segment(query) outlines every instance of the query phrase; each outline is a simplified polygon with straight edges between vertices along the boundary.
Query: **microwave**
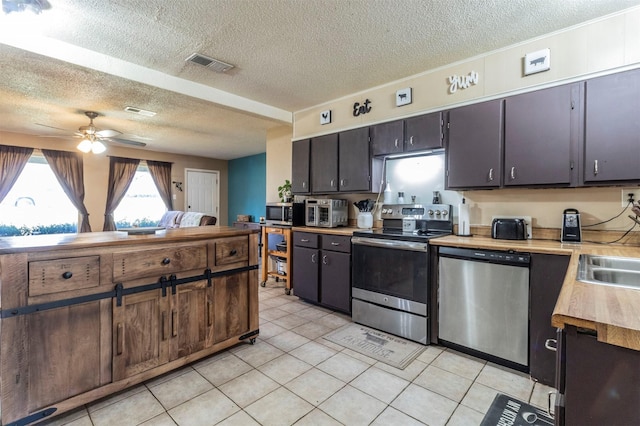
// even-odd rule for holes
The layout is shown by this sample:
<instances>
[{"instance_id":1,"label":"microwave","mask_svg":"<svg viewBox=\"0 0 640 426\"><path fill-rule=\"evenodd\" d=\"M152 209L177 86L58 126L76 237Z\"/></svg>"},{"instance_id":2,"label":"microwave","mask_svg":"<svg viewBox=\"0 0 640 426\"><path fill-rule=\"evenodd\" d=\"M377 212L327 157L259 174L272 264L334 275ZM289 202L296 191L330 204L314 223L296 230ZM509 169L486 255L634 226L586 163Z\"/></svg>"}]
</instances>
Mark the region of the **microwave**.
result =
<instances>
[{"instance_id":1,"label":"microwave","mask_svg":"<svg viewBox=\"0 0 640 426\"><path fill-rule=\"evenodd\" d=\"M304 203L269 203L266 205L265 222L270 225L299 226L304 226L305 222L304 217Z\"/></svg>"},{"instance_id":2,"label":"microwave","mask_svg":"<svg viewBox=\"0 0 640 426\"><path fill-rule=\"evenodd\" d=\"M315 199L311 198L305 200L305 222L306 226L317 227L327 227L348 226L348 201L344 199Z\"/></svg>"}]
</instances>

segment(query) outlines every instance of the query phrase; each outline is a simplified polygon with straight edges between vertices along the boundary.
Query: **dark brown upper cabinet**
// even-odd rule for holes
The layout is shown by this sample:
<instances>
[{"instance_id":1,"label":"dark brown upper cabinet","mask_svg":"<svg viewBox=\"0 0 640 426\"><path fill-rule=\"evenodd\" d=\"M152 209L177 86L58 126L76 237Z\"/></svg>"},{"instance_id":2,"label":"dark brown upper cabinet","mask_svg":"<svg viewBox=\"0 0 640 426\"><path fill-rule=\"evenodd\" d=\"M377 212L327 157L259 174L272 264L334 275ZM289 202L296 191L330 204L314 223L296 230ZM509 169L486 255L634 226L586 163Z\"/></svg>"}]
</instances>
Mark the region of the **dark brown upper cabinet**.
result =
<instances>
[{"instance_id":1,"label":"dark brown upper cabinet","mask_svg":"<svg viewBox=\"0 0 640 426\"><path fill-rule=\"evenodd\" d=\"M623 181L634 181L640 179L640 120L637 116L640 112L640 69L587 80L585 94L585 108L584 183L613 183Z\"/></svg>"},{"instance_id":2,"label":"dark brown upper cabinet","mask_svg":"<svg viewBox=\"0 0 640 426\"><path fill-rule=\"evenodd\" d=\"M369 133L369 128L365 127L339 133L338 137L339 143L338 167L339 185L339 191L344 192L377 191L380 186L376 186L377 189L372 189L372 179L375 174L375 160L371 160L370 152Z\"/></svg>"},{"instance_id":3,"label":"dark brown upper cabinet","mask_svg":"<svg viewBox=\"0 0 640 426\"><path fill-rule=\"evenodd\" d=\"M441 112L436 112L405 119L371 126L371 147L373 156L391 155L400 153L440 148L443 146L443 121Z\"/></svg>"},{"instance_id":4,"label":"dark brown upper cabinet","mask_svg":"<svg viewBox=\"0 0 640 426\"><path fill-rule=\"evenodd\" d=\"M292 193L297 194L309 194L311 190L310 185L310 148L311 146L310 139L303 139L305 140L294 141L292 145Z\"/></svg>"},{"instance_id":5,"label":"dark brown upper cabinet","mask_svg":"<svg viewBox=\"0 0 640 426\"><path fill-rule=\"evenodd\" d=\"M339 191L338 182L338 133L318 137L311 140L311 188L313 193L328 193Z\"/></svg>"},{"instance_id":6,"label":"dark brown upper cabinet","mask_svg":"<svg viewBox=\"0 0 640 426\"><path fill-rule=\"evenodd\" d=\"M448 112L448 138L446 150L447 161L446 184L447 189L492 188L497 188L501 186L502 166L503 117L503 100L494 100L453 109Z\"/></svg>"},{"instance_id":7,"label":"dark brown upper cabinet","mask_svg":"<svg viewBox=\"0 0 640 426\"><path fill-rule=\"evenodd\" d=\"M509 97L505 101L505 130L503 182L505 186L523 186L550 185L567 186L577 183L577 154L577 145L579 141L580 97L580 87L582 83L570 84Z\"/></svg>"}]
</instances>

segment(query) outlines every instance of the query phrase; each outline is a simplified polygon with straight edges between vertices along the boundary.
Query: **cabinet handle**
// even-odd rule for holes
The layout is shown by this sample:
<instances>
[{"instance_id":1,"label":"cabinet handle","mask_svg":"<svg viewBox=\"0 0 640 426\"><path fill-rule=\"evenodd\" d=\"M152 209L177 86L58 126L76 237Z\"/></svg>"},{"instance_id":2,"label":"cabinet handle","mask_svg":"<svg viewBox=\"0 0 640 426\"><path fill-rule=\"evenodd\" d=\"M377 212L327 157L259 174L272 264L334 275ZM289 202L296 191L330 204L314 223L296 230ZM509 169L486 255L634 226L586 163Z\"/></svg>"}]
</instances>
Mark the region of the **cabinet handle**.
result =
<instances>
[{"instance_id":1,"label":"cabinet handle","mask_svg":"<svg viewBox=\"0 0 640 426\"><path fill-rule=\"evenodd\" d=\"M229 256L235 256L237 254L237 250L236 249L232 249L229 254L231 255Z\"/></svg>"},{"instance_id":2,"label":"cabinet handle","mask_svg":"<svg viewBox=\"0 0 640 426\"><path fill-rule=\"evenodd\" d=\"M394 142L395 148L398 148L398 139L396 138Z\"/></svg>"},{"instance_id":3,"label":"cabinet handle","mask_svg":"<svg viewBox=\"0 0 640 426\"><path fill-rule=\"evenodd\" d=\"M123 353L124 347L124 327L123 323L118 323L117 326L116 350L117 355L121 355Z\"/></svg>"},{"instance_id":4,"label":"cabinet handle","mask_svg":"<svg viewBox=\"0 0 640 426\"><path fill-rule=\"evenodd\" d=\"M314 254L316 253L312 254L311 258L311 262L315 264L316 262L316 254Z\"/></svg>"},{"instance_id":5,"label":"cabinet handle","mask_svg":"<svg viewBox=\"0 0 640 426\"><path fill-rule=\"evenodd\" d=\"M557 350L557 340L555 339L547 339L545 342L545 348L552 351L556 352Z\"/></svg>"},{"instance_id":6,"label":"cabinet handle","mask_svg":"<svg viewBox=\"0 0 640 426\"><path fill-rule=\"evenodd\" d=\"M307 239L301 239L300 242L304 242L305 243L310 241Z\"/></svg>"},{"instance_id":7,"label":"cabinet handle","mask_svg":"<svg viewBox=\"0 0 640 426\"><path fill-rule=\"evenodd\" d=\"M594 160L594 175L597 175L599 171L598 170L598 160Z\"/></svg>"},{"instance_id":8,"label":"cabinet handle","mask_svg":"<svg viewBox=\"0 0 640 426\"><path fill-rule=\"evenodd\" d=\"M413 141L414 137L412 135L409 139L409 143L412 147L413 145Z\"/></svg>"},{"instance_id":9,"label":"cabinet handle","mask_svg":"<svg viewBox=\"0 0 640 426\"><path fill-rule=\"evenodd\" d=\"M211 301L209 299L207 302L207 323L209 327L211 327L213 323L212 313L213 313L212 305L213 305Z\"/></svg>"},{"instance_id":10,"label":"cabinet handle","mask_svg":"<svg viewBox=\"0 0 640 426\"><path fill-rule=\"evenodd\" d=\"M322 262L324 265L328 265L327 258L327 257L325 254L322 258Z\"/></svg>"},{"instance_id":11,"label":"cabinet handle","mask_svg":"<svg viewBox=\"0 0 640 426\"><path fill-rule=\"evenodd\" d=\"M162 340L165 341L166 341L168 337L167 318L168 317L167 312L162 312Z\"/></svg>"},{"instance_id":12,"label":"cabinet handle","mask_svg":"<svg viewBox=\"0 0 640 426\"><path fill-rule=\"evenodd\" d=\"M558 392L554 391L549 391L548 394L548 402L547 413L550 418L554 418L554 416L552 412L551 411L551 405L552 407L551 401L551 397L552 395L556 395L557 398L558 396Z\"/></svg>"},{"instance_id":13,"label":"cabinet handle","mask_svg":"<svg viewBox=\"0 0 640 426\"><path fill-rule=\"evenodd\" d=\"M489 181L493 181L494 179L493 174L493 170L495 169L491 168L490 167L488 178L489 176Z\"/></svg>"},{"instance_id":14,"label":"cabinet handle","mask_svg":"<svg viewBox=\"0 0 640 426\"><path fill-rule=\"evenodd\" d=\"M340 182L340 186L345 186L345 184L346 184L344 179L341 179Z\"/></svg>"},{"instance_id":15,"label":"cabinet handle","mask_svg":"<svg viewBox=\"0 0 640 426\"><path fill-rule=\"evenodd\" d=\"M302 183L302 188L306 188L306 183L304 180Z\"/></svg>"},{"instance_id":16,"label":"cabinet handle","mask_svg":"<svg viewBox=\"0 0 640 426\"><path fill-rule=\"evenodd\" d=\"M330 182L330 187L333 188L334 186L334 184L335 180L333 179L331 179Z\"/></svg>"},{"instance_id":17,"label":"cabinet handle","mask_svg":"<svg viewBox=\"0 0 640 426\"><path fill-rule=\"evenodd\" d=\"M338 246L341 244L338 242L331 242L331 245L334 246Z\"/></svg>"},{"instance_id":18,"label":"cabinet handle","mask_svg":"<svg viewBox=\"0 0 640 426\"><path fill-rule=\"evenodd\" d=\"M511 180L515 180L515 167L511 167L510 174L510 178Z\"/></svg>"},{"instance_id":19,"label":"cabinet handle","mask_svg":"<svg viewBox=\"0 0 640 426\"><path fill-rule=\"evenodd\" d=\"M178 333L177 327L178 329L177 318L177 312L176 310L172 310L172 337L176 337Z\"/></svg>"},{"instance_id":20,"label":"cabinet handle","mask_svg":"<svg viewBox=\"0 0 640 426\"><path fill-rule=\"evenodd\" d=\"M67 271L62 274L62 278L66 279L70 279L73 275L73 273L69 271Z\"/></svg>"},{"instance_id":21,"label":"cabinet handle","mask_svg":"<svg viewBox=\"0 0 640 426\"><path fill-rule=\"evenodd\" d=\"M162 265L166 265L170 264L171 261L170 258L165 258L161 261Z\"/></svg>"}]
</instances>

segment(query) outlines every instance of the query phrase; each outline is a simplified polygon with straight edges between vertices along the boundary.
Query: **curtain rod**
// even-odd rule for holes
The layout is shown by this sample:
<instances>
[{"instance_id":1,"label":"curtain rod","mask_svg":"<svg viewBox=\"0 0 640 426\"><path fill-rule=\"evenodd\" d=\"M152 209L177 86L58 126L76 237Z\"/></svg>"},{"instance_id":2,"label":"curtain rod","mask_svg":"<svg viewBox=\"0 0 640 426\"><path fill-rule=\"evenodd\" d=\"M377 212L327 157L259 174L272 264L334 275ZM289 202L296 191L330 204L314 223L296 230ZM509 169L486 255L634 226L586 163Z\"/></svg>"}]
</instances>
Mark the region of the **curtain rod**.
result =
<instances>
[{"instance_id":1,"label":"curtain rod","mask_svg":"<svg viewBox=\"0 0 640 426\"><path fill-rule=\"evenodd\" d=\"M107 155L107 157L121 158L126 159L134 160L147 161L151 161L162 162L172 164L174 164L174 162L165 161L155 160L151 160L136 158L132 158L119 156L111 155Z\"/></svg>"}]
</instances>

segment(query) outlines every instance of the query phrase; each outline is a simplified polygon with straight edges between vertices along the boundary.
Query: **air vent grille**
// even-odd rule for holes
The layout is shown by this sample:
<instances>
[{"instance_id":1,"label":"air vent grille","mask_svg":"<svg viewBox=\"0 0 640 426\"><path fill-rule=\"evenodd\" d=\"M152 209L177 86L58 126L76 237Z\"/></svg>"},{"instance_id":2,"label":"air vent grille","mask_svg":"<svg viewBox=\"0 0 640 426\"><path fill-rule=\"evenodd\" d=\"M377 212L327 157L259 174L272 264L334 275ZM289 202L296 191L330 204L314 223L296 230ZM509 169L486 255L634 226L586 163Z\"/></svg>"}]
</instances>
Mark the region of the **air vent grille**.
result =
<instances>
[{"instance_id":1,"label":"air vent grille","mask_svg":"<svg viewBox=\"0 0 640 426\"><path fill-rule=\"evenodd\" d=\"M126 106L124 109L125 111L145 116L150 117L152 117L156 115L156 113L152 111L145 110L138 108L130 106Z\"/></svg>"},{"instance_id":2,"label":"air vent grille","mask_svg":"<svg viewBox=\"0 0 640 426\"><path fill-rule=\"evenodd\" d=\"M197 53L194 53L187 58L186 61L192 62L212 69L217 72L223 73L235 67L233 65L229 64L219 60L202 55Z\"/></svg>"}]
</instances>

